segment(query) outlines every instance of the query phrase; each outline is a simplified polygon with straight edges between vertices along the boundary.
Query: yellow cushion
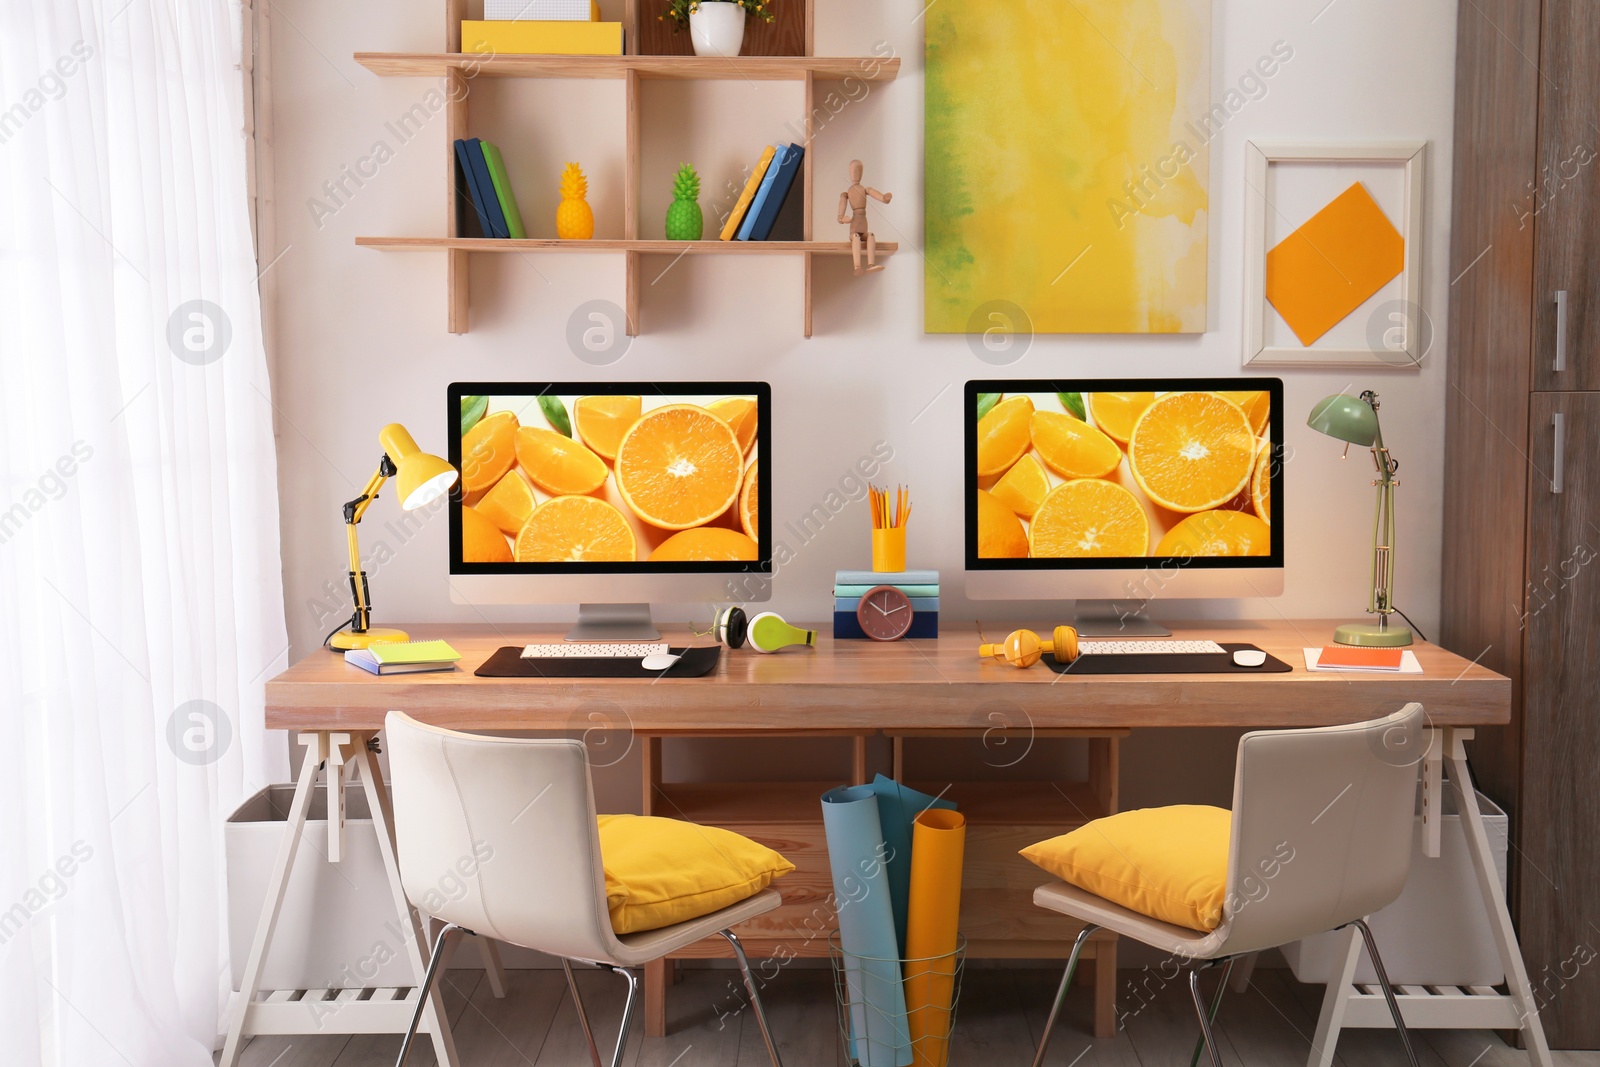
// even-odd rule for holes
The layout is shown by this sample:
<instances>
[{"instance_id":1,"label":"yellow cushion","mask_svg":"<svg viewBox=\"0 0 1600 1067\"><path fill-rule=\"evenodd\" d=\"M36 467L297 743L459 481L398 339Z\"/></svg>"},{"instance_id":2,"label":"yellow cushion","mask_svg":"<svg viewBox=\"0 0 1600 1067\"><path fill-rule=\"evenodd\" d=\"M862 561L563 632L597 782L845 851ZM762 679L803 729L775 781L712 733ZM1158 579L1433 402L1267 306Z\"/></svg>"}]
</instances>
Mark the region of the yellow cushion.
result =
<instances>
[{"instance_id":1,"label":"yellow cushion","mask_svg":"<svg viewBox=\"0 0 1600 1067\"><path fill-rule=\"evenodd\" d=\"M598 824L608 908L614 929L619 934L650 930L690 920L737 903L767 888L774 879L795 870L794 865L774 850L728 830L673 819L630 815L599 815Z\"/></svg>"},{"instance_id":2,"label":"yellow cushion","mask_svg":"<svg viewBox=\"0 0 1600 1067\"><path fill-rule=\"evenodd\" d=\"M1232 814L1226 809L1201 805L1178 805L1127 811L1090 822L1077 830L1021 849L1021 855L1062 880L1143 915L1197 931L1210 932L1222 922Z\"/></svg>"}]
</instances>

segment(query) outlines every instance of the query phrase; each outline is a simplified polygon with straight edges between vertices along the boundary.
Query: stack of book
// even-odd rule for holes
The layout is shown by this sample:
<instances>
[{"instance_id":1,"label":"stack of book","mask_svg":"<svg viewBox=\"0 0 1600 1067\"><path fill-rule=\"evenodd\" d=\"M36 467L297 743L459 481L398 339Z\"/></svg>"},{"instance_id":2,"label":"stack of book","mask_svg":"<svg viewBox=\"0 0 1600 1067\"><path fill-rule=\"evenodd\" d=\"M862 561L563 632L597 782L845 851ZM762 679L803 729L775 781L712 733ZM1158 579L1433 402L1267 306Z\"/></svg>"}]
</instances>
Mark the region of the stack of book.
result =
<instances>
[{"instance_id":1,"label":"stack of book","mask_svg":"<svg viewBox=\"0 0 1600 1067\"><path fill-rule=\"evenodd\" d=\"M805 149L797 144L767 146L752 170L741 194L727 218L719 236L724 241L802 240L803 235L802 208L803 182L799 183L799 191L794 192Z\"/></svg>"},{"instance_id":2,"label":"stack of book","mask_svg":"<svg viewBox=\"0 0 1600 1067\"><path fill-rule=\"evenodd\" d=\"M462 52L472 54L622 55L623 50L623 28L621 22L601 22L597 0L484 0L484 21L464 20L462 24Z\"/></svg>"},{"instance_id":3,"label":"stack of book","mask_svg":"<svg viewBox=\"0 0 1600 1067\"><path fill-rule=\"evenodd\" d=\"M460 655L448 642L441 640L432 641L376 643L364 649L347 650L344 655L347 663L378 675L452 670Z\"/></svg>"},{"instance_id":4,"label":"stack of book","mask_svg":"<svg viewBox=\"0 0 1600 1067\"><path fill-rule=\"evenodd\" d=\"M477 138L455 140L457 200L462 209L457 221L458 231L462 236L524 239L526 234L501 153L495 145ZM475 218L479 229L474 233L470 223ZM471 216L464 210L470 204Z\"/></svg>"},{"instance_id":5,"label":"stack of book","mask_svg":"<svg viewBox=\"0 0 1600 1067\"><path fill-rule=\"evenodd\" d=\"M909 598L913 612L913 624L905 636L909 638L933 638L938 636L939 571L935 570L917 570L891 573L840 569L836 574L834 590L834 638L839 639L866 639L856 615L861 598L872 589L885 585L897 588Z\"/></svg>"}]
</instances>

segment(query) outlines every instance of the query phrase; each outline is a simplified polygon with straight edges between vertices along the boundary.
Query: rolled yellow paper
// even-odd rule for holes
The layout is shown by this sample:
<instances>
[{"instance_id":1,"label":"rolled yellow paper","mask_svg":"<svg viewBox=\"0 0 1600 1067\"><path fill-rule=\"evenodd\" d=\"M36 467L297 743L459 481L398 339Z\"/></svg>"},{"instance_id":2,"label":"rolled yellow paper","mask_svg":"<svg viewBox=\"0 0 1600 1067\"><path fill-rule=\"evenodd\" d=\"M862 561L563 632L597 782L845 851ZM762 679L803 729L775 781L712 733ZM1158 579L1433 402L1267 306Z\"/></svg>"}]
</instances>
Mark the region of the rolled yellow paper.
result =
<instances>
[{"instance_id":1,"label":"rolled yellow paper","mask_svg":"<svg viewBox=\"0 0 1600 1067\"><path fill-rule=\"evenodd\" d=\"M965 817L957 811L929 808L914 820L905 966L905 995L914 1067L946 1067L955 974L965 833Z\"/></svg>"}]
</instances>

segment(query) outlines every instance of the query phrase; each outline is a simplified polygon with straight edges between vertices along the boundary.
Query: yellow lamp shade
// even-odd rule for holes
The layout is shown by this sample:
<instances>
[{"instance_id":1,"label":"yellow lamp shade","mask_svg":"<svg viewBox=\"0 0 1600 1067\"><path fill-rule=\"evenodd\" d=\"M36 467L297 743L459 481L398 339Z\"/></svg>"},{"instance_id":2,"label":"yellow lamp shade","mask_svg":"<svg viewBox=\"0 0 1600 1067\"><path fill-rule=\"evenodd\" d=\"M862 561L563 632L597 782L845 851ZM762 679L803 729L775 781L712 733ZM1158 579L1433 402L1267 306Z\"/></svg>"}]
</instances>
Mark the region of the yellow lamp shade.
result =
<instances>
[{"instance_id":1,"label":"yellow lamp shade","mask_svg":"<svg viewBox=\"0 0 1600 1067\"><path fill-rule=\"evenodd\" d=\"M447 461L434 455L422 452L409 432L400 424L390 423L380 431L380 442L386 454L396 467L397 493L402 509L413 510L427 504L448 492L458 479L458 473Z\"/></svg>"}]
</instances>

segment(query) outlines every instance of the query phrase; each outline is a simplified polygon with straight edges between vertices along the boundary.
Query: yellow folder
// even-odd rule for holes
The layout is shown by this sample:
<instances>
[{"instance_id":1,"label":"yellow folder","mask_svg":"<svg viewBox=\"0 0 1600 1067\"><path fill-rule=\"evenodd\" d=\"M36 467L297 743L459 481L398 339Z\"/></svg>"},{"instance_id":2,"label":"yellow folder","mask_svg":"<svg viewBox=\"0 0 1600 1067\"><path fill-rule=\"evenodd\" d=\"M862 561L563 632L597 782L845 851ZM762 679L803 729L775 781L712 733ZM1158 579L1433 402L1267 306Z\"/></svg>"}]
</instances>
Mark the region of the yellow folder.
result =
<instances>
[{"instance_id":1,"label":"yellow folder","mask_svg":"<svg viewBox=\"0 0 1600 1067\"><path fill-rule=\"evenodd\" d=\"M719 235L720 241L732 241L738 231L740 224L760 185L763 177L775 154L776 146L768 145L751 173L748 181Z\"/></svg>"},{"instance_id":2,"label":"yellow folder","mask_svg":"<svg viewBox=\"0 0 1600 1067\"><path fill-rule=\"evenodd\" d=\"M471 54L621 55L623 51L623 30L620 22L548 21L488 21L462 20L462 52Z\"/></svg>"}]
</instances>

